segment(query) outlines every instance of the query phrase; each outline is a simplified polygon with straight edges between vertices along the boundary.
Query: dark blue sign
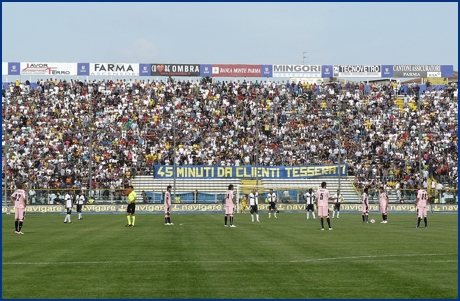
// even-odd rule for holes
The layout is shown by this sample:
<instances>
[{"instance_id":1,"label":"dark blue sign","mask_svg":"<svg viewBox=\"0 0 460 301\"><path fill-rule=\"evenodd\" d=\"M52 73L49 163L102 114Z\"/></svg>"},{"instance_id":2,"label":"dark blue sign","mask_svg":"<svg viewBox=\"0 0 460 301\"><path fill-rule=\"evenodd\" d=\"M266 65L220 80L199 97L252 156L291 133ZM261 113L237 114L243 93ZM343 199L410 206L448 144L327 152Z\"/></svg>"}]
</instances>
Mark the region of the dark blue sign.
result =
<instances>
[{"instance_id":1,"label":"dark blue sign","mask_svg":"<svg viewBox=\"0 0 460 301\"><path fill-rule=\"evenodd\" d=\"M453 65L441 65L441 77L448 78L450 78L454 76L453 71Z\"/></svg>"},{"instance_id":2,"label":"dark blue sign","mask_svg":"<svg viewBox=\"0 0 460 301\"><path fill-rule=\"evenodd\" d=\"M261 77L273 77L273 74L272 69L273 71L272 65L261 65Z\"/></svg>"},{"instance_id":3,"label":"dark blue sign","mask_svg":"<svg viewBox=\"0 0 460 301\"><path fill-rule=\"evenodd\" d=\"M329 78L333 77L333 65L322 65L321 69L321 77L324 78Z\"/></svg>"},{"instance_id":4,"label":"dark blue sign","mask_svg":"<svg viewBox=\"0 0 460 301\"><path fill-rule=\"evenodd\" d=\"M150 76L151 74L151 69L150 71L151 65L152 64L139 64L139 76Z\"/></svg>"},{"instance_id":5,"label":"dark blue sign","mask_svg":"<svg viewBox=\"0 0 460 301\"><path fill-rule=\"evenodd\" d=\"M212 64L201 64L200 67L200 76L205 77L212 77Z\"/></svg>"},{"instance_id":6,"label":"dark blue sign","mask_svg":"<svg viewBox=\"0 0 460 301\"><path fill-rule=\"evenodd\" d=\"M381 67L382 73L382 77L385 78L392 78L393 76L393 65L382 65L382 69Z\"/></svg>"},{"instance_id":7,"label":"dark blue sign","mask_svg":"<svg viewBox=\"0 0 460 301\"><path fill-rule=\"evenodd\" d=\"M90 75L90 70L89 63L77 63L77 75L81 75L88 76Z\"/></svg>"},{"instance_id":8,"label":"dark blue sign","mask_svg":"<svg viewBox=\"0 0 460 301\"><path fill-rule=\"evenodd\" d=\"M18 62L8 62L8 75L20 75L20 63Z\"/></svg>"}]
</instances>

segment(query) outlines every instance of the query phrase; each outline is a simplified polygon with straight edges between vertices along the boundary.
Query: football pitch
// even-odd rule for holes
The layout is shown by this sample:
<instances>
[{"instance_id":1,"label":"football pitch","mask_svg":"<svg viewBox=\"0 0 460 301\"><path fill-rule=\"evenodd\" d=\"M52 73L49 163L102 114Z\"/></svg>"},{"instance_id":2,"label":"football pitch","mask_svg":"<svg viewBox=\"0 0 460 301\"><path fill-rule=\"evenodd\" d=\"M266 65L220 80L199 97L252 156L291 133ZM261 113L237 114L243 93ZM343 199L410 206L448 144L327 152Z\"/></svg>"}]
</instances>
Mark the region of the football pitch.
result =
<instances>
[{"instance_id":1,"label":"football pitch","mask_svg":"<svg viewBox=\"0 0 460 301\"><path fill-rule=\"evenodd\" d=\"M376 224L363 224L359 213L342 213L339 218L331 219L333 231L329 231L325 220L325 230L321 232L319 219L306 219L305 213L280 213L276 219L263 212L260 216L260 222L251 222L250 213L235 215L235 228L223 227L224 214L171 214L172 226L165 226L163 214L137 214L134 228L124 227L127 222L125 214L87 214L79 221L76 214L72 214L72 224L63 224L64 214L28 214L23 227L24 235L14 235L14 215L2 215L2 298L61 298L108 298L117 299L150 298L200 299L295 298L336 299L361 298L458 299L458 214L428 214L428 228L416 228L416 214L389 214L389 224L380 224L381 216L375 213L369 217L376 220Z\"/></svg>"}]
</instances>

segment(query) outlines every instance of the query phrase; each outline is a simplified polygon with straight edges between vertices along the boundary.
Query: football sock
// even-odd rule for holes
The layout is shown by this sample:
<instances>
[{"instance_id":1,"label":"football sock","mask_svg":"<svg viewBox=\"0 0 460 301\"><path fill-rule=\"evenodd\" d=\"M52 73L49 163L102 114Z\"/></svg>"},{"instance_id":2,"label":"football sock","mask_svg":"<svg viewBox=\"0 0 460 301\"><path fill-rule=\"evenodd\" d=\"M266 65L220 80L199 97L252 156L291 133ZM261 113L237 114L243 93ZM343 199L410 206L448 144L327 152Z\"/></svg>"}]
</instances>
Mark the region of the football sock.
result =
<instances>
[{"instance_id":1,"label":"football sock","mask_svg":"<svg viewBox=\"0 0 460 301\"><path fill-rule=\"evenodd\" d=\"M321 228L324 228L323 222L323 218L321 216L320 220L321 224Z\"/></svg>"},{"instance_id":2,"label":"football sock","mask_svg":"<svg viewBox=\"0 0 460 301\"><path fill-rule=\"evenodd\" d=\"M256 214L257 221L259 221L259 216L260 215Z\"/></svg>"},{"instance_id":3,"label":"football sock","mask_svg":"<svg viewBox=\"0 0 460 301\"><path fill-rule=\"evenodd\" d=\"M276 217L276 211L274 211L274 217Z\"/></svg>"},{"instance_id":4,"label":"football sock","mask_svg":"<svg viewBox=\"0 0 460 301\"><path fill-rule=\"evenodd\" d=\"M364 223L365 221L365 215L362 215L362 219Z\"/></svg>"},{"instance_id":5,"label":"football sock","mask_svg":"<svg viewBox=\"0 0 460 301\"><path fill-rule=\"evenodd\" d=\"M254 215L252 213L251 216L252 221L254 221Z\"/></svg>"},{"instance_id":6,"label":"football sock","mask_svg":"<svg viewBox=\"0 0 460 301\"><path fill-rule=\"evenodd\" d=\"M233 225L233 216L230 216L230 225Z\"/></svg>"},{"instance_id":7,"label":"football sock","mask_svg":"<svg viewBox=\"0 0 460 301\"><path fill-rule=\"evenodd\" d=\"M171 225L171 220L169 216L167 219L169 224L170 223Z\"/></svg>"},{"instance_id":8,"label":"football sock","mask_svg":"<svg viewBox=\"0 0 460 301\"><path fill-rule=\"evenodd\" d=\"M330 229L331 228L330 219L331 218L327 218L327 222Z\"/></svg>"},{"instance_id":9,"label":"football sock","mask_svg":"<svg viewBox=\"0 0 460 301\"><path fill-rule=\"evenodd\" d=\"M83 214L79 213L79 217L81 220L82 215Z\"/></svg>"},{"instance_id":10,"label":"football sock","mask_svg":"<svg viewBox=\"0 0 460 301\"><path fill-rule=\"evenodd\" d=\"M132 216L132 224L134 227L135 221L135 216Z\"/></svg>"},{"instance_id":11,"label":"football sock","mask_svg":"<svg viewBox=\"0 0 460 301\"><path fill-rule=\"evenodd\" d=\"M71 221L70 214L67 215L68 217L69 224Z\"/></svg>"},{"instance_id":12,"label":"football sock","mask_svg":"<svg viewBox=\"0 0 460 301\"><path fill-rule=\"evenodd\" d=\"M385 222L387 219L387 215L385 213L384 218Z\"/></svg>"},{"instance_id":13,"label":"football sock","mask_svg":"<svg viewBox=\"0 0 460 301\"><path fill-rule=\"evenodd\" d=\"M19 222L20 221L15 221L15 231L19 232L18 228Z\"/></svg>"},{"instance_id":14,"label":"football sock","mask_svg":"<svg viewBox=\"0 0 460 301\"><path fill-rule=\"evenodd\" d=\"M168 222L168 220L166 216L165 218L165 224L169 223Z\"/></svg>"},{"instance_id":15,"label":"football sock","mask_svg":"<svg viewBox=\"0 0 460 301\"><path fill-rule=\"evenodd\" d=\"M368 215L365 215L365 222L368 222Z\"/></svg>"},{"instance_id":16,"label":"football sock","mask_svg":"<svg viewBox=\"0 0 460 301\"><path fill-rule=\"evenodd\" d=\"M225 225L227 225L227 218L229 217L225 216L224 219Z\"/></svg>"},{"instance_id":17,"label":"football sock","mask_svg":"<svg viewBox=\"0 0 460 301\"><path fill-rule=\"evenodd\" d=\"M128 226L129 225L131 224L131 219L129 215L127 215Z\"/></svg>"},{"instance_id":18,"label":"football sock","mask_svg":"<svg viewBox=\"0 0 460 301\"><path fill-rule=\"evenodd\" d=\"M18 231L20 232L22 228L23 224L23 221L19 221L19 226Z\"/></svg>"},{"instance_id":19,"label":"football sock","mask_svg":"<svg viewBox=\"0 0 460 301\"><path fill-rule=\"evenodd\" d=\"M383 221L385 221L385 215L383 213L382 216Z\"/></svg>"},{"instance_id":20,"label":"football sock","mask_svg":"<svg viewBox=\"0 0 460 301\"><path fill-rule=\"evenodd\" d=\"M307 210L306 217L308 220L309 218L309 212Z\"/></svg>"},{"instance_id":21,"label":"football sock","mask_svg":"<svg viewBox=\"0 0 460 301\"><path fill-rule=\"evenodd\" d=\"M339 218L339 213L341 212L337 212L337 218Z\"/></svg>"},{"instance_id":22,"label":"football sock","mask_svg":"<svg viewBox=\"0 0 460 301\"><path fill-rule=\"evenodd\" d=\"M315 216L315 213L313 211L312 214L313 218L317 218Z\"/></svg>"},{"instance_id":23,"label":"football sock","mask_svg":"<svg viewBox=\"0 0 460 301\"><path fill-rule=\"evenodd\" d=\"M417 226L420 226L420 223L421 219L422 218L418 217L417 224Z\"/></svg>"},{"instance_id":24,"label":"football sock","mask_svg":"<svg viewBox=\"0 0 460 301\"><path fill-rule=\"evenodd\" d=\"M427 228L427 217L424 217L425 228L426 226ZM21 222L20 223L21 225Z\"/></svg>"}]
</instances>

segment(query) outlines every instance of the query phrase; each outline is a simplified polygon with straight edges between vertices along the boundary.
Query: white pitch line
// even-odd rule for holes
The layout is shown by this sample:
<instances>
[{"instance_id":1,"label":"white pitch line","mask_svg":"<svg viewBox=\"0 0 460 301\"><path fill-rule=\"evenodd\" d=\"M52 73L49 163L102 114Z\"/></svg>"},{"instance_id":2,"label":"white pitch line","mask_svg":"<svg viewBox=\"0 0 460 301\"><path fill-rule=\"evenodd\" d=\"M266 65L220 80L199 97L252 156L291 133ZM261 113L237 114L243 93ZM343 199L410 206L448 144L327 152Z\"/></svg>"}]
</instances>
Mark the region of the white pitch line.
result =
<instances>
[{"instance_id":1,"label":"white pitch line","mask_svg":"<svg viewBox=\"0 0 460 301\"><path fill-rule=\"evenodd\" d=\"M140 261L92 261L78 262L74 261L66 262L2 262L2 265L48 265L71 264L142 264L149 263L158 264L181 263L223 263L289 263L299 263L335 261L353 261L351 260L370 261L371 258L373 262L378 261L384 261L388 262L393 261L397 262L402 260L385 260L384 257L405 257L428 256L437 256L458 255L458 253L446 253L442 254L410 254L388 255L375 255L357 256L347 257L325 258L314 259L296 260L272 260L274 261L266 260L240 260L236 261L228 260L212 260L208 261L204 260L203 261L197 260L190 261L186 260L168 260L164 261L162 260ZM458 262L458 260L438 260L433 262Z\"/></svg>"}]
</instances>

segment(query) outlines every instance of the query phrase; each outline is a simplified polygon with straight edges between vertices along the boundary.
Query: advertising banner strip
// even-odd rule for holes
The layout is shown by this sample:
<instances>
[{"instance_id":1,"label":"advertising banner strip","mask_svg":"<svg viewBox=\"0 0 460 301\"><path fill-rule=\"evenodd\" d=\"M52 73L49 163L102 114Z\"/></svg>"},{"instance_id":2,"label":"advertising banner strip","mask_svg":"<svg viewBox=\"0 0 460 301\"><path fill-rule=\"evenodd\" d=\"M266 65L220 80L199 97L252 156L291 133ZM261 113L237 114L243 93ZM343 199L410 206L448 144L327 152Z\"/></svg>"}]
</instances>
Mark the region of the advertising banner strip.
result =
<instances>
[{"instance_id":1,"label":"advertising banner strip","mask_svg":"<svg viewBox=\"0 0 460 301\"><path fill-rule=\"evenodd\" d=\"M334 65L334 77L347 77L351 78L356 77L360 78L365 77L381 77L381 65Z\"/></svg>"},{"instance_id":2,"label":"advertising banner strip","mask_svg":"<svg viewBox=\"0 0 460 301\"><path fill-rule=\"evenodd\" d=\"M225 64L212 64L212 76L215 77L262 77L262 65L247 65Z\"/></svg>"},{"instance_id":3,"label":"advertising banner strip","mask_svg":"<svg viewBox=\"0 0 460 301\"><path fill-rule=\"evenodd\" d=\"M273 77L278 77L289 78L293 77L298 78L322 78L322 65L273 65Z\"/></svg>"},{"instance_id":4,"label":"advertising banner strip","mask_svg":"<svg viewBox=\"0 0 460 301\"><path fill-rule=\"evenodd\" d=\"M8 75L20 75L21 71L21 63L19 62L8 62Z\"/></svg>"},{"instance_id":5,"label":"advertising banner strip","mask_svg":"<svg viewBox=\"0 0 460 301\"><path fill-rule=\"evenodd\" d=\"M273 66L271 65L261 65L261 70L262 72L261 76L264 77L273 77Z\"/></svg>"},{"instance_id":6,"label":"advertising banner strip","mask_svg":"<svg viewBox=\"0 0 460 301\"><path fill-rule=\"evenodd\" d=\"M226 208L221 204L173 204L171 208L171 212L208 213L222 213ZM125 214L127 209L127 204L116 204L112 205L86 205L82 210L83 213L116 213ZM64 213L65 211L62 205L28 205L26 209L26 213ZM164 213L164 204L136 204L136 213ZM305 204L294 204L278 203L277 210L284 212L305 212ZM389 204L388 209L389 212L399 212L404 213L415 212L417 208L412 204ZM429 211L436 212L447 212L458 213L458 205L437 204L433 204ZM340 212L352 212L356 213L362 211L362 205L357 203L341 203ZM14 214L15 210L14 206L2 206L2 214ZM374 213L379 212L379 204L369 204L369 212ZM258 208L263 211L268 209L269 204L259 203ZM328 206L332 212L333 206L332 204Z\"/></svg>"},{"instance_id":7,"label":"advertising banner strip","mask_svg":"<svg viewBox=\"0 0 460 301\"><path fill-rule=\"evenodd\" d=\"M227 167L219 166L180 166L176 167L176 178L230 178L249 179L256 178L258 173L258 178L278 178L282 179L295 178L307 178L321 176L339 176L339 164L335 165L328 165L318 166L314 165L308 166L269 166L271 167L263 166L258 167L254 166L231 166ZM155 165L155 178L174 178L174 167L169 165ZM345 164L341 164L340 175L345 176L348 174L348 166Z\"/></svg>"},{"instance_id":8,"label":"advertising banner strip","mask_svg":"<svg viewBox=\"0 0 460 301\"><path fill-rule=\"evenodd\" d=\"M200 64L151 64L151 69L150 76L181 76L196 77L200 76Z\"/></svg>"},{"instance_id":9,"label":"advertising banner strip","mask_svg":"<svg viewBox=\"0 0 460 301\"><path fill-rule=\"evenodd\" d=\"M393 77L398 78L411 78L432 77L441 77L441 65L393 65Z\"/></svg>"},{"instance_id":10,"label":"advertising banner strip","mask_svg":"<svg viewBox=\"0 0 460 301\"><path fill-rule=\"evenodd\" d=\"M139 76L139 63L90 63L90 76Z\"/></svg>"},{"instance_id":11,"label":"advertising banner strip","mask_svg":"<svg viewBox=\"0 0 460 301\"><path fill-rule=\"evenodd\" d=\"M63 63L41 62L20 62L20 75L40 75L53 76L60 75L58 76L66 75L73 76L77 75L76 68L76 63Z\"/></svg>"}]
</instances>

